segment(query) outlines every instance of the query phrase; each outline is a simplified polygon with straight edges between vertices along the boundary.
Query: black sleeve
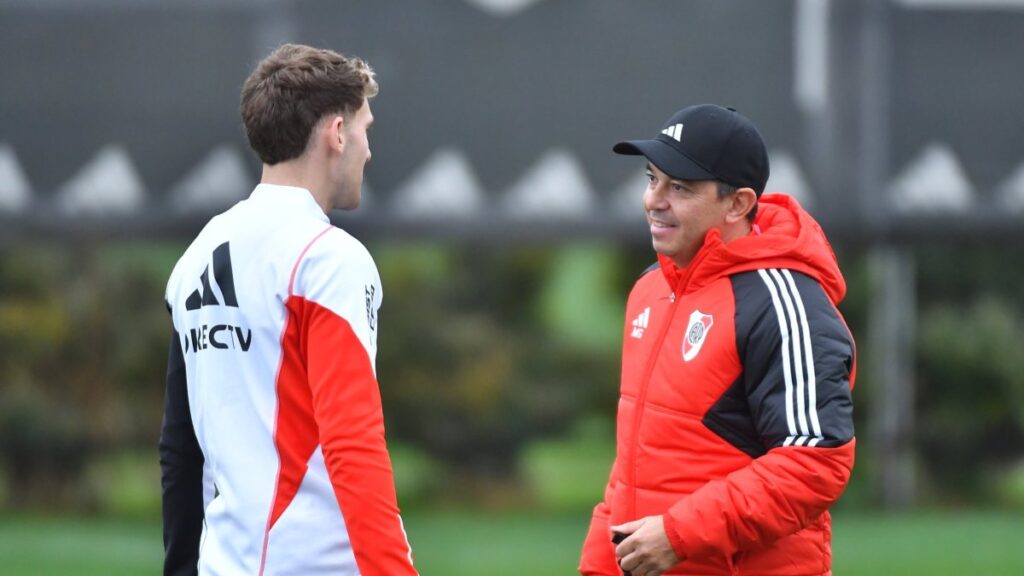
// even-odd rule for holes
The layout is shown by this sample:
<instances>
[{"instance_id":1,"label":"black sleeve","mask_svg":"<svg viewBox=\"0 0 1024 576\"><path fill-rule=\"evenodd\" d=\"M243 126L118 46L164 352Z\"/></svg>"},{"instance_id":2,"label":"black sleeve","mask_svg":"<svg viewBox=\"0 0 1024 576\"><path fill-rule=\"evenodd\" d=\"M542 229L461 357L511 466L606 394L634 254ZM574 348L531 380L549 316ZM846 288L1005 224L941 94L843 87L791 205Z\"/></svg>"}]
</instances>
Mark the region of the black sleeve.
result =
<instances>
[{"instance_id":1,"label":"black sleeve","mask_svg":"<svg viewBox=\"0 0 1024 576\"><path fill-rule=\"evenodd\" d=\"M837 447L849 442L854 436L850 377L855 361L855 348L851 334L819 283L806 275L794 271L769 269L742 273L731 277L735 301L735 327L737 350L743 368L739 377L705 415L703 421L708 428L754 459L779 446Z\"/></svg>"},{"instance_id":2,"label":"black sleeve","mask_svg":"<svg viewBox=\"0 0 1024 576\"><path fill-rule=\"evenodd\" d=\"M199 544L203 521L203 498L202 479L204 459L194 432L187 395L185 366L178 333L174 331L169 350L166 386L165 408L159 445L162 480L163 531L165 553L164 576L195 576L198 572Z\"/></svg>"},{"instance_id":3,"label":"black sleeve","mask_svg":"<svg viewBox=\"0 0 1024 576\"><path fill-rule=\"evenodd\" d=\"M854 437L850 376L855 361L853 338L835 307L817 281L801 273L783 269L768 269L748 273L734 279L734 289L737 300L737 340L744 369L743 386L751 416L761 445L767 450L781 446L837 447L846 443Z\"/></svg>"}]
</instances>

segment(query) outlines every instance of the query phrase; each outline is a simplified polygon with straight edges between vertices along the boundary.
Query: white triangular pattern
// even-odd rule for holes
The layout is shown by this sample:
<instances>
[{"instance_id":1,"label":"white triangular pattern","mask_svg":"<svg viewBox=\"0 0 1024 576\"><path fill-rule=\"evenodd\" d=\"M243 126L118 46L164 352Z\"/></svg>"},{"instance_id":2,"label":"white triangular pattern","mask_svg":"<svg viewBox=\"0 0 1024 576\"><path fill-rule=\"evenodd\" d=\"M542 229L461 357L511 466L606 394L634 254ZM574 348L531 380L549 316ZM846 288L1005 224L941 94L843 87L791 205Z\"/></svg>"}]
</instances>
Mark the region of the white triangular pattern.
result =
<instances>
[{"instance_id":1,"label":"white triangular pattern","mask_svg":"<svg viewBox=\"0 0 1024 576\"><path fill-rule=\"evenodd\" d=\"M391 204L392 210L401 217L436 217L455 216L468 217L479 213L483 206L481 187L468 161L461 152L453 149L442 149L436 153L418 170L396 189Z\"/></svg>"},{"instance_id":2,"label":"white triangular pattern","mask_svg":"<svg viewBox=\"0 0 1024 576\"><path fill-rule=\"evenodd\" d=\"M643 196L649 182L646 168L640 168L621 185L612 195L612 204L611 208L616 214L625 219L640 221L644 220Z\"/></svg>"},{"instance_id":3,"label":"white triangular pattern","mask_svg":"<svg viewBox=\"0 0 1024 576\"><path fill-rule=\"evenodd\" d=\"M212 210L224 208L248 196L253 187L253 181L238 150L234 146L225 144L217 147L209 152L203 160L172 188L170 194L175 207L180 212Z\"/></svg>"},{"instance_id":4,"label":"white triangular pattern","mask_svg":"<svg viewBox=\"0 0 1024 576\"><path fill-rule=\"evenodd\" d=\"M542 0L465 0L469 3L495 16L509 16L515 14L524 10L530 6L537 3Z\"/></svg>"},{"instance_id":5,"label":"white triangular pattern","mask_svg":"<svg viewBox=\"0 0 1024 576\"><path fill-rule=\"evenodd\" d=\"M889 188L894 207L902 211L915 210L929 212L952 211L964 211L970 208L973 201L973 190L952 150L947 146L932 142L893 182Z\"/></svg>"},{"instance_id":6,"label":"white triangular pattern","mask_svg":"<svg viewBox=\"0 0 1024 576\"><path fill-rule=\"evenodd\" d=\"M571 153L561 148L547 151L538 162L503 194L501 205L503 212L513 217L560 217L572 219L578 219L591 213L594 206L594 194L579 163Z\"/></svg>"},{"instance_id":7,"label":"white triangular pattern","mask_svg":"<svg viewBox=\"0 0 1024 576\"><path fill-rule=\"evenodd\" d=\"M27 179L22 170L12 147L3 143L0 147L0 211L17 213L23 211L29 202L32 192Z\"/></svg>"},{"instance_id":8,"label":"white triangular pattern","mask_svg":"<svg viewBox=\"0 0 1024 576\"><path fill-rule=\"evenodd\" d=\"M795 157L784 150L775 150L770 153L770 176L765 189L765 193L784 193L796 198L799 203L806 208L809 208L813 200L806 180Z\"/></svg>"},{"instance_id":9,"label":"white triangular pattern","mask_svg":"<svg viewBox=\"0 0 1024 576\"><path fill-rule=\"evenodd\" d=\"M1016 168L1016 169L997 189L997 201L1001 207L1009 210L1013 212L1020 212L1024 211L1024 162Z\"/></svg>"},{"instance_id":10,"label":"white triangular pattern","mask_svg":"<svg viewBox=\"0 0 1024 576\"><path fill-rule=\"evenodd\" d=\"M59 208L62 212L70 214L88 213L92 214L115 213L129 213L141 207L144 197L144 187L126 151L120 145L109 145L104 148L72 178L59 188L57 195Z\"/></svg>"}]
</instances>

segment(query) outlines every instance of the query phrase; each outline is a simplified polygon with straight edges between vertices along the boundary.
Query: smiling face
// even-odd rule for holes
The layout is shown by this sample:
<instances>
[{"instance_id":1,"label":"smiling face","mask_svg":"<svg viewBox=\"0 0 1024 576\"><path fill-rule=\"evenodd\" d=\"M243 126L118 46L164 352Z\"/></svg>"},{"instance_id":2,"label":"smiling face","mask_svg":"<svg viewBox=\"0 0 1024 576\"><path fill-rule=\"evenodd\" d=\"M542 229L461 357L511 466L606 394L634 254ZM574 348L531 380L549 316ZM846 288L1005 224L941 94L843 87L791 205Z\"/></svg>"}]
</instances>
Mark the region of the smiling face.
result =
<instances>
[{"instance_id":1,"label":"smiling face","mask_svg":"<svg viewBox=\"0 0 1024 576\"><path fill-rule=\"evenodd\" d=\"M695 181L674 179L649 162L647 168L648 186L643 197L645 213L651 230L653 248L657 253L667 256L679 267L687 266L703 245L707 232L713 228L720 228L727 223L727 218L732 204L731 197L719 198L717 183L713 180L703 180Z\"/></svg>"}]
</instances>

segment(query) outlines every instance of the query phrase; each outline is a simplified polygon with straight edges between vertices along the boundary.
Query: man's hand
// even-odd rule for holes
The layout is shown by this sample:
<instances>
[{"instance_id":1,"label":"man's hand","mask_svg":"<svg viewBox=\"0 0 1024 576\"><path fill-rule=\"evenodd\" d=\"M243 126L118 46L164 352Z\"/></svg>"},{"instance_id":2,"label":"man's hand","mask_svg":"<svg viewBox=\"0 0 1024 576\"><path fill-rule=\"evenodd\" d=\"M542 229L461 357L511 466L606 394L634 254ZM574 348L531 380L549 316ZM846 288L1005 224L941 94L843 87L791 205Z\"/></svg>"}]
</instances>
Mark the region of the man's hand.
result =
<instances>
[{"instance_id":1,"label":"man's hand","mask_svg":"<svg viewBox=\"0 0 1024 576\"><path fill-rule=\"evenodd\" d=\"M646 517L635 521L611 527L612 532L629 536L616 547L615 552L621 568L634 576L659 576L680 562L666 535L663 517L659 515Z\"/></svg>"}]
</instances>

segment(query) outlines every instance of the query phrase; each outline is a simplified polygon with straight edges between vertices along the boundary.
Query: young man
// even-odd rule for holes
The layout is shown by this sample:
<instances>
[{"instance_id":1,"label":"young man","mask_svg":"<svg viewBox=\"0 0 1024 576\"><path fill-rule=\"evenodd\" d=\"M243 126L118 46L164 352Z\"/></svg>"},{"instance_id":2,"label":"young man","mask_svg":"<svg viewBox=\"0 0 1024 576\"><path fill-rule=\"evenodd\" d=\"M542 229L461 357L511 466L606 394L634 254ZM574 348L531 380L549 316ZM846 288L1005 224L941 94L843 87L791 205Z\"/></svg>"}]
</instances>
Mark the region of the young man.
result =
<instances>
[{"instance_id":1,"label":"young man","mask_svg":"<svg viewBox=\"0 0 1024 576\"><path fill-rule=\"evenodd\" d=\"M250 144L263 162L262 180L249 198L211 220L179 260L168 282L166 297L174 328L169 355L165 413L160 442L166 575L223 574L335 574L388 576L416 574L396 502L391 464L386 447L380 396L375 374L377 312L383 295L374 261L361 243L329 222L327 213L334 208L352 209L358 206L364 165L371 157L366 133L373 120L368 101L379 90L372 71L363 60L301 45L284 45L262 61L244 84L240 109Z\"/></svg>"},{"instance_id":2,"label":"young man","mask_svg":"<svg viewBox=\"0 0 1024 576\"><path fill-rule=\"evenodd\" d=\"M829 506L840 497L851 473L854 456L851 391L855 369L854 341L836 308L846 289L834 255L818 224L792 198L780 194L762 195L769 173L767 150L754 124L734 110L702 104L676 112L654 139L622 142L614 146L615 153L646 156L649 182L643 201L658 261L641 276L629 296L624 334L621 392L617 421L617 453L603 501L596 506L578 570L585 575L737 574L778 575L826 575L831 569Z\"/></svg>"}]
</instances>

